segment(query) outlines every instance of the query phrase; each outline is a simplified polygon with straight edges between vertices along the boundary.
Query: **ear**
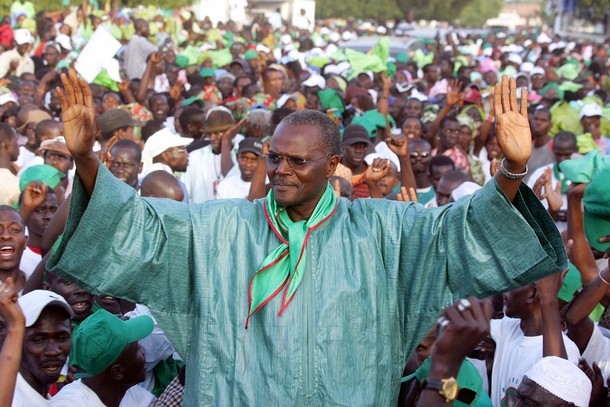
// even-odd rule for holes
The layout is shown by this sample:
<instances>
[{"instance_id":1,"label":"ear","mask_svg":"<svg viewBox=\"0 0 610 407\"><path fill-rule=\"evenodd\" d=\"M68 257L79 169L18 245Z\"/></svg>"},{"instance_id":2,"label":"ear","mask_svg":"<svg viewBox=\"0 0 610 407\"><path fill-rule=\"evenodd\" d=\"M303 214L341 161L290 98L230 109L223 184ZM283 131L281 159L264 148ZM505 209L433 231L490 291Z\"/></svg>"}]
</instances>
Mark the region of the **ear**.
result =
<instances>
[{"instance_id":1,"label":"ear","mask_svg":"<svg viewBox=\"0 0 610 407\"><path fill-rule=\"evenodd\" d=\"M47 281L43 281L42 285L42 289L45 290L49 291L51 286L50 285Z\"/></svg>"},{"instance_id":2,"label":"ear","mask_svg":"<svg viewBox=\"0 0 610 407\"><path fill-rule=\"evenodd\" d=\"M69 169L72 170L74 167L74 161L72 158L70 161Z\"/></svg>"},{"instance_id":3,"label":"ear","mask_svg":"<svg viewBox=\"0 0 610 407\"><path fill-rule=\"evenodd\" d=\"M123 366L118 364L117 364L110 366L109 373L113 380L119 381L123 380L125 374L125 370Z\"/></svg>"},{"instance_id":4,"label":"ear","mask_svg":"<svg viewBox=\"0 0 610 407\"><path fill-rule=\"evenodd\" d=\"M537 292L538 290L535 284L531 284L530 288L528 290L527 300L527 304L532 304L538 301L539 299Z\"/></svg>"},{"instance_id":5,"label":"ear","mask_svg":"<svg viewBox=\"0 0 610 407\"><path fill-rule=\"evenodd\" d=\"M326 178L330 180L330 177L334 175L336 169L340 161L340 157L337 155L333 155L328 162L327 167Z\"/></svg>"},{"instance_id":6,"label":"ear","mask_svg":"<svg viewBox=\"0 0 610 407\"><path fill-rule=\"evenodd\" d=\"M143 163L141 162L140 161L138 168L138 174L141 174L142 172L143 167Z\"/></svg>"}]
</instances>

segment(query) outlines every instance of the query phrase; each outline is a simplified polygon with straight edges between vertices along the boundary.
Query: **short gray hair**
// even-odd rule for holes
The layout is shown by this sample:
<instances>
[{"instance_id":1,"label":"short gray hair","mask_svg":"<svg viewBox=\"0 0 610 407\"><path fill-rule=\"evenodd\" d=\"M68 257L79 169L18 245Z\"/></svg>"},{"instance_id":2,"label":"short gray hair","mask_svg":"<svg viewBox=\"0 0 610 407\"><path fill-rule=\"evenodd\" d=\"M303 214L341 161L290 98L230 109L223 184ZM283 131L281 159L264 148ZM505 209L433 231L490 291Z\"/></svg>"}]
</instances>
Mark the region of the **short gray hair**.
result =
<instances>
[{"instance_id":1,"label":"short gray hair","mask_svg":"<svg viewBox=\"0 0 610 407\"><path fill-rule=\"evenodd\" d=\"M325 114L315 110L302 110L291 113L282 120L279 125L311 126L318 128L323 147L329 154L341 156L342 152L342 147L339 129L335 122Z\"/></svg>"},{"instance_id":2,"label":"short gray hair","mask_svg":"<svg viewBox=\"0 0 610 407\"><path fill-rule=\"evenodd\" d=\"M271 112L266 110L260 109L256 109L251 111L248 115L248 124L252 126L257 126L261 131L265 135L269 135L271 132L271 116L272 116Z\"/></svg>"}]
</instances>

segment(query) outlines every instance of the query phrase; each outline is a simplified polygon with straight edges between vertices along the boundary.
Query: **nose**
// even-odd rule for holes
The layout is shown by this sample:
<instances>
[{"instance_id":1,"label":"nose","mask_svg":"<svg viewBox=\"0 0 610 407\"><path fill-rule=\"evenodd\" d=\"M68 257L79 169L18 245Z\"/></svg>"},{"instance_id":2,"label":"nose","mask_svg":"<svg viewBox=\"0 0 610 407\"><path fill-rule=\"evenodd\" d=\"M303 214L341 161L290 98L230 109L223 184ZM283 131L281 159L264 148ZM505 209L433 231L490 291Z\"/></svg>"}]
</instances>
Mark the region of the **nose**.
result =
<instances>
[{"instance_id":1,"label":"nose","mask_svg":"<svg viewBox=\"0 0 610 407\"><path fill-rule=\"evenodd\" d=\"M276 172L283 174L291 173L292 169L288 163L288 161L283 157L281 157L279 163L276 168Z\"/></svg>"},{"instance_id":2,"label":"nose","mask_svg":"<svg viewBox=\"0 0 610 407\"><path fill-rule=\"evenodd\" d=\"M45 355L48 356L55 357L59 356L62 352L60 344L55 340L49 340L48 342L47 340L47 344L45 347Z\"/></svg>"}]
</instances>

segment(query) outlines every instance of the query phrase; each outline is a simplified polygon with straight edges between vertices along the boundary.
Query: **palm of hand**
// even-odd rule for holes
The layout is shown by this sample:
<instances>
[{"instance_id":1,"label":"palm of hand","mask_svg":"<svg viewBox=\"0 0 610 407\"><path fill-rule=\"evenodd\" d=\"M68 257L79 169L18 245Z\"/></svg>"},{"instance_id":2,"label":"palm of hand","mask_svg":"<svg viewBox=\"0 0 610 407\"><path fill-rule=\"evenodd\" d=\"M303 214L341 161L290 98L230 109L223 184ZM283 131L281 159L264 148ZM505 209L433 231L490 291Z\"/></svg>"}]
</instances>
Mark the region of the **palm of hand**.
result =
<instances>
[{"instance_id":1,"label":"palm of hand","mask_svg":"<svg viewBox=\"0 0 610 407\"><path fill-rule=\"evenodd\" d=\"M506 112L499 116L498 131L498 142L500 147L503 152L506 159L515 163L526 164L531 154L531 133L527 117L515 111Z\"/></svg>"},{"instance_id":2,"label":"palm of hand","mask_svg":"<svg viewBox=\"0 0 610 407\"><path fill-rule=\"evenodd\" d=\"M62 115L62 119L67 146L70 151L78 151L84 153L91 150L93 146L94 139L87 136L85 129L87 128L86 118L89 113L89 109L83 105L71 105Z\"/></svg>"},{"instance_id":3,"label":"palm of hand","mask_svg":"<svg viewBox=\"0 0 610 407\"><path fill-rule=\"evenodd\" d=\"M550 189L550 190L546 191L546 198L550 209L554 211L558 211L561 207L563 204L563 198L561 192Z\"/></svg>"}]
</instances>

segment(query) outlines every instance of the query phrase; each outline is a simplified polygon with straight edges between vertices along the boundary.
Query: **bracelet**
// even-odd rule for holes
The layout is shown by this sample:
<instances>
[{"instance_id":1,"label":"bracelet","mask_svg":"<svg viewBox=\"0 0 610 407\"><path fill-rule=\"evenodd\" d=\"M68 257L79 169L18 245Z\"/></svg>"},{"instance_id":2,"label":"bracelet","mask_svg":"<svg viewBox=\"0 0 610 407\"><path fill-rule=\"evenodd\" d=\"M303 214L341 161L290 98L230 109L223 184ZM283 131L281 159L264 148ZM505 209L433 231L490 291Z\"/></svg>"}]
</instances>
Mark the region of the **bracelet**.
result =
<instances>
[{"instance_id":1,"label":"bracelet","mask_svg":"<svg viewBox=\"0 0 610 407\"><path fill-rule=\"evenodd\" d=\"M504 165L505 159L504 157L500 166L499 170L502 175L507 178L513 180L520 180L524 178L527 175L528 171L528 167L526 164L525 172L518 174L512 173L506 169Z\"/></svg>"},{"instance_id":2,"label":"bracelet","mask_svg":"<svg viewBox=\"0 0 610 407\"><path fill-rule=\"evenodd\" d=\"M606 281L603 277L602 274L602 270L600 270L598 274L600 279L607 285L610 285L610 282Z\"/></svg>"}]
</instances>

